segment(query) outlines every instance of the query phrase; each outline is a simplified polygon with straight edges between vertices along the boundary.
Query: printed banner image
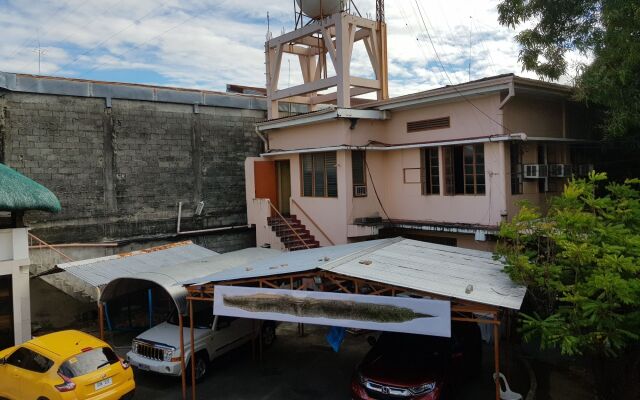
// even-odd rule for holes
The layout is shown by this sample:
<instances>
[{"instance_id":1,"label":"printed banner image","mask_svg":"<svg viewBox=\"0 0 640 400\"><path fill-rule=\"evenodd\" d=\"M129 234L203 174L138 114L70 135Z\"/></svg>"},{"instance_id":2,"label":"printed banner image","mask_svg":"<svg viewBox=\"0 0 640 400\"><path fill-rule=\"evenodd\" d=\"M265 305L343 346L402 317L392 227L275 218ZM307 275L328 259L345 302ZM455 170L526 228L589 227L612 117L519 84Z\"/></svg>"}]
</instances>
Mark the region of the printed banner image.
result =
<instances>
[{"instance_id":1,"label":"printed banner image","mask_svg":"<svg viewBox=\"0 0 640 400\"><path fill-rule=\"evenodd\" d=\"M438 300L323 292L303 291L232 286L215 286L213 313L219 315L256 319L280 321L363 329L400 332L448 337L451 335L451 319L450 302Z\"/></svg>"}]
</instances>

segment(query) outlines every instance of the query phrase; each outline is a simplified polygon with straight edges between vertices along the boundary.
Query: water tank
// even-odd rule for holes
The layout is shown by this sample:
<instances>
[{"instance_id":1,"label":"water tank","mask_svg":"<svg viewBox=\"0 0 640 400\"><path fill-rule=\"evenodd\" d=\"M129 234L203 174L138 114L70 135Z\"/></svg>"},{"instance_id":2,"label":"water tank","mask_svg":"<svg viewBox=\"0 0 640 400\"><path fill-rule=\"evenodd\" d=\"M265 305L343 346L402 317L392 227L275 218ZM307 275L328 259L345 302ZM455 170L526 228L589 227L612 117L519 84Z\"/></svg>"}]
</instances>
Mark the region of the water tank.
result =
<instances>
[{"instance_id":1,"label":"water tank","mask_svg":"<svg viewBox=\"0 0 640 400\"><path fill-rule=\"evenodd\" d=\"M297 4L305 15L311 18L316 19L322 16L328 16L343 10L343 4L348 0L296 0Z\"/></svg>"}]
</instances>

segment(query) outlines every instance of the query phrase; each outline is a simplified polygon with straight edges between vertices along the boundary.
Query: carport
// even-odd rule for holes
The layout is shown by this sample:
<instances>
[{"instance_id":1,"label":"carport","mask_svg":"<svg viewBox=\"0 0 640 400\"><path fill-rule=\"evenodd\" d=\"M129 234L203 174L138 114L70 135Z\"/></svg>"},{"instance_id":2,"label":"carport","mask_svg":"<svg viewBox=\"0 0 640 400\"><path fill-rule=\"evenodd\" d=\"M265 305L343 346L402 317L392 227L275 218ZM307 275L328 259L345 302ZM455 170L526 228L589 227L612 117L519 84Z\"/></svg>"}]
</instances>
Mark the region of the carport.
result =
<instances>
[{"instance_id":1,"label":"carport","mask_svg":"<svg viewBox=\"0 0 640 400\"><path fill-rule=\"evenodd\" d=\"M237 286L305 291L309 290L373 296L408 296L449 301L451 310L451 320L489 325L493 327L495 373L500 372L499 357L500 353L499 340L500 314L506 310L519 310L527 288L514 284L502 270L504 265L499 261L494 260L491 253L440 245L401 238L394 238L298 251L247 263L194 280L183 282L188 292L187 298L189 314L193 317L193 301L213 302L216 286ZM195 364L192 356L192 399L196 399ZM495 380L496 400L500 397L499 381ZM186 394L186 382L183 381L183 398ZM190 334L193 339L194 328L191 323ZM180 354L185 354L184 342Z\"/></svg>"},{"instance_id":2,"label":"carport","mask_svg":"<svg viewBox=\"0 0 640 400\"><path fill-rule=\"evenodd\" d=\"M179 242L126 253L56 265L56 270L67 272L91 286L95 289L98 306L100 339L105 340L105 320L109 322L105 310L108 302L131 293L158 288L170 297L178 312L180 332L180 342L184 344L183 331L183 317L187 312L187 290L180 282L220 272L232 267L273 257L281 253L277 250L258 248L252 248L221 254L194 244L190 241ZM151 297L149 293L149 313L151 313Z\"/></svg>"}]
</instances>

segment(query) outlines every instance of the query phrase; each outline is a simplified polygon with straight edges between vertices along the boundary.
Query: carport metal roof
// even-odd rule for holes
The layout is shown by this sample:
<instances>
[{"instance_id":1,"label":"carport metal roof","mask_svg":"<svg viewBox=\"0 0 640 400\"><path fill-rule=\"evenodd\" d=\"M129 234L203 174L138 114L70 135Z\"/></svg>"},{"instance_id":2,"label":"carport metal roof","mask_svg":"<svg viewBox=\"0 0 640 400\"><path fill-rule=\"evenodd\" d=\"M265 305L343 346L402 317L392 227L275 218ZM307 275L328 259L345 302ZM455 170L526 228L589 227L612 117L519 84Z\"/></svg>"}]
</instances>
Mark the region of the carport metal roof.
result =
<instances>
[{"instance_id":1,"label":"carport metal roof","mask_svg":"<svg viewBox=\"0 0 640 400\"><path fill-rule=\"evenodd\" d=\"M193 280L186 280L182 282L192 287L191 291L195 292L210 289L212 285L255 279L295 274L318 270L345 277L358 279L435 295L440 297L451 298L498 307L513 309L519 309L527 289L523 286L515 284L503 270L503 263L493 259L492 253L442 245L401 238L394 238L312 249L280 254L274 257L249 262Z\"/></svg>"},{"instance_id":2,"label":"carport metal roof","mask_svg":"<svg viewBox=\"0 0 640 400\"><path fill-rule=\"evenodd\" d=\"M240 264L251 262L276 255L281 252L275 250L256 248L251 248L223 254L196 245L189 241L185 241L117 255L59 264L56 267L69 273L96 288L99 302L105 302L121 295L157 285L163 288L172 298L178 310L185 314L185 300L187 292L180 282L216 272Z\"/></svg>"}]
</instances>

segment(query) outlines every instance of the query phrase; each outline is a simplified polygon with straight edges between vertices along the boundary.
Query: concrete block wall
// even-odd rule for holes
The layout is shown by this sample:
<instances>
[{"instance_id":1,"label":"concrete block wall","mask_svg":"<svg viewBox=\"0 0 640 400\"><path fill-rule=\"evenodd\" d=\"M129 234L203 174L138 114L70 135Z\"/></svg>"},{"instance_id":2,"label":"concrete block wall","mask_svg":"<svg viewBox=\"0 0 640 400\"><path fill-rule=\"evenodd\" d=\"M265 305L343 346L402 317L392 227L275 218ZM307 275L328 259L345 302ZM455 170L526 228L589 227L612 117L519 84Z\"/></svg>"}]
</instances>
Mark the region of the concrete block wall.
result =
<instances>
[{"instance_id":1,"label":"concrete block wall","mask_svg":"<svg viewBox=\"0 0 640 400\"><path fill-rule=\"evenodd\" d=\"M26 218L34 233L49 243L115 241L163 238L176 232L177 202L183 201L182 230L193 230L219 226L247 224L244 188L244 158L259 154L262 144L254 133L254 123L265 118L264 111L188 105L113 99L109 108L104 99L40 94L8 92L0 100L0 161L21 172L52 190L60 199L64 211L57 215L29 212ZM218 243L216 251L228 251L253 242L251 231L232 234L230 240L221 240L228 234L219 234L209 241ZM205 201L202 216L193 216L198 201Z\"/></svg>"}]
</instances>

